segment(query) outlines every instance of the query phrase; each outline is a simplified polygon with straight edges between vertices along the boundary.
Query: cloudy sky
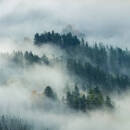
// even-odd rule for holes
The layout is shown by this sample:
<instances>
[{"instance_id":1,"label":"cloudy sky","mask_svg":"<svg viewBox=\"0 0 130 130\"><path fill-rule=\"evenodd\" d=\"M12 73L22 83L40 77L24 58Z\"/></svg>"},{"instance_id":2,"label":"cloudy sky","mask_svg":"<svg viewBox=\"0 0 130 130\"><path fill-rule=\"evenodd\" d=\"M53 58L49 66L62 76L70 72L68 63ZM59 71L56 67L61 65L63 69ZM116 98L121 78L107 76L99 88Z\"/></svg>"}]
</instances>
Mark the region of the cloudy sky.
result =
<instances>
[{"instance_id":1,"label":"cloudy sky","mask_svg":"<svg viewBox=\"0 0 130 130\"><path fill-rule=\"evenodd\" d=\"M61 31L66 25L71 24L76 30L87 33L86 37L88 41L104 41L107 43L126 48L126 47L130 48L130 16L129 18L130 10L130 0L0 0L0 38L12 38L16 39L21 38L21 39L26 36L33 37L34 32L40 32L52 30Z\"/></svg>"}]
</instances>

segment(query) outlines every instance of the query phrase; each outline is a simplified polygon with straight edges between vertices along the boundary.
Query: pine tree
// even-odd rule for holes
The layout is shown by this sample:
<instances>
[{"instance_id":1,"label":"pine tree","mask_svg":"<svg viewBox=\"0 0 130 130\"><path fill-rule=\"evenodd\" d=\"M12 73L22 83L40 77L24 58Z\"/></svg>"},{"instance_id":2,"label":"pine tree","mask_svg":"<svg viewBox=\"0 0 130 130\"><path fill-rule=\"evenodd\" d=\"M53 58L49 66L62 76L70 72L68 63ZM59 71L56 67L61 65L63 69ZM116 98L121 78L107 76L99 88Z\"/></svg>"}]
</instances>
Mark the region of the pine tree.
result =
<instances>
[{"instance_id":1,"label":"pine tree","mask_svg":"<svg viewBox=\"0 0 130 130\"><path fill-rule=\"evenodd\" d=\"M111 98L108 96L107 96L105 101L105 105L109 108L113 108L114 107L112 103Z\"/></svg>"},{"instance_id":2,"label":"pine tree","mask_svg":"<svg viewBox=\"0 0 130 130\"><path fill-rule=\"evenodd\" d=\"M56 99L56 94L55 94L50 86L47 86L44 91L45 96L54 100Z\"/></svg>"}]
</instances>

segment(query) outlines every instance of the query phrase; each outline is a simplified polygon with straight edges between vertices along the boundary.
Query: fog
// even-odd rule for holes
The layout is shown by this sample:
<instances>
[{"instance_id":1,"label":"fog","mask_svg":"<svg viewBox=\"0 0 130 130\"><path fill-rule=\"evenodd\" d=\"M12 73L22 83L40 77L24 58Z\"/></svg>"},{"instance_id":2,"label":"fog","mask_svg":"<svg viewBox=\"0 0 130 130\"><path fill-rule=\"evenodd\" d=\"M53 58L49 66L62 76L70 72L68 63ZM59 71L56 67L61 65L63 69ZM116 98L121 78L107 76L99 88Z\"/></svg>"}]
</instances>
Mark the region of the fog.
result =
<instances>
[{"instance_id":1,"label":"fog","mask_svg":"<svg viewBox=\"0 0 130 130\"><path fill-rule=\"evenodd\" d=\"M1 27L0 34L1 37L8 37L16 39L22 38L27 36L32 38L34 33L39 32L49 31L51 30L62 31L63 28L69 24L73 26L77 30L86 34L86 40L93 42L95 41L104 42L107 44L112 44L116 46L120 46L124 48L129 47L129 40L130 42L129 36L130 18L128 17L130 12L129 5L130 7L130 1L128 0L91 0L52 0L43 0L45 1L39 0L40 1L32 0L27 0L29 1L23 0L2 0L0 3L0 29Z\"/></svg>"},{"instance_id":2,"label":"fog","mask_svg":"<svg viewBox=\"0 0 130 130\"><path fill-rule=\"evenodd\" d=\"M129 41L130 43L130 16L129 18L130 10L130 0L57 0L12 0L0 0L0 71L0 116L5 115L22 119L33 127L34 130L83 130L129 130L130 126L129 119L130 107L129 103L130 93L128 92L123 95L117 96L112 96L115 104L115 110L111 111L103 110L98 110L87 113L74 111L59 102L54 103L39 96L42 94L46 86L51 86L57 94L59 99L62 100L62 95L64 95L65 87L69 84L74 85L74 80L67 72L67 68L63 64L57 63L51 66L36 64L22 68L12 62L8 57L8 55L12 55L14 51L31 51L35 54L41 57L45 54L50 59L52 59L63 56L67 56L66 52L55 46L45 44L40 48L33 45L33 37L36 32L41 32L54 30L60 33L68 25L72 25L73 29L78 32L83 32L86 40L90 42L90 44L96 41L111 45L130 49ZM38 101L35 97L32 92L36 90L38 95ZM25 41L26 37L29 41Z\"/></svg>"},{"instance_id":3,"label":"fog","mask_svg":"<svg viewBox=\"0 0 130 130\"><path fill-rule=\"evenodd\" d=\"M117 101L115 97L116 103L116 110L112 112L102 111L96 111L89 113L72 112L68 110L69 111L64 111L64 108L62 111L62 105L60 110L59 105L55 108L51 108L51 111L46 110L44 107L41 109L32 107L32 103L30 100L30 93L25 89L18 87L13 87L9 88L5 87L7 88L0 88L0 102L1 114L4 114L17 117L17 118L21 118L28 122L36 129L46 128L54 130L71 130L73 129L78 130L82 129L83 130L89 129L94 130L109 130L107 129L114 130L123 130L121 129L129 130L130 125L129 124L129 115L130 109L129 111L130 104L129 106L129 101L130 95L124 96L120 99L119 96Z\"/></svg>"},{"instance_id":4,"label":"fog","mask_svg":"<svg viewBox=\"0 0 130 130\"><path fill-rule=\"evenodd\" d=\"M60 102L54 103L44 98L39 97L35 99L35 95L32 95L32 90L36 90L40 95L48 84L57 92L59 99L61 99L64 93L64 89L68 82L72 82L73 81L66 71L66 67L61 64L57 64L54 66L41 65L35 64L28 67L20 68L16 65L12 67L12 64L9 59L2 56L0 58L0 80L1 84L0 89L0 115L8 115L19 119L23 119L27 124L31 125L34 130L48 129L51 130L87 130L85 129L94 130L123 130L121 129L129 130L130 127L129 122L130 118L129 115L130 109L129 100L130 96L129 92L122 95L113 97L115 105L115 110L111 111L103 110L98 110L87 113L78 112L70 110L69 108ZM32 42L27 43L23 46L20 44L16 44L17 42L6 41L5 48L5 52L1 51L4 55L8 52L11 56L14 50L17 51L19 50L25 52L25 49L29 51L33 51L40 56L44 54L51 57L52 56L60 57L62 55L66 56L65 52L61 51L60 49L50 45L46 45L40 48L39 51L37 47L33 46Z\"/></svg>"}]
</instances>

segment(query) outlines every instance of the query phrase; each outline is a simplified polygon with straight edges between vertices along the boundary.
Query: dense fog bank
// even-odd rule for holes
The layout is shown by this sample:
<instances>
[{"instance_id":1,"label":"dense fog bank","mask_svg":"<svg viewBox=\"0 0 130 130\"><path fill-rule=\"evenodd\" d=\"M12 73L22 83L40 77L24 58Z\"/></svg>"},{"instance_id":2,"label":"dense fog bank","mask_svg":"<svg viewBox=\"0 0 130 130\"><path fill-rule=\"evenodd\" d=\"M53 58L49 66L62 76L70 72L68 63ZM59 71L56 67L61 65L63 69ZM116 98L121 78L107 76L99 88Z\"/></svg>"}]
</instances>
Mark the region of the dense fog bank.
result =
<instances>
[{"instance_id":1,"label":"dense fog bank","mask_svg":"<svg viewBox=\"0 0 130 130\"><path fill-rule=\"evenodd\" d=\"M130 107L129 103L130 97L130 44L129 46L130 39L129 34L130 20L129 16L130 12L130 0L43 0L0 0L0 82L0 130L130 130L130 115L129 117Z\"/></svg>"},{"instance_id":2,"label":"dense fog bank","mask_svg":"<svg viewBox=\"0 0 130 130\"><path fill-rule=\"evenodd\" d=\"M57 94L58 98L62 101L62 97L65 93L66 89L65 89L68 84L72 88L75 84L75 78L71 76L67 73L67 69L63 62L55 60L53 59L60 57L66 57L68 56L64 50L62 50L56 46L48 45L43 45L42 47L38 48L30 42L26 44L29 45L29 49L24 46L19 48L15 47L9 52L2 52L0 59L1 62L0 67L0 79L1 83L0 92L0 110L1 114L0 120L5 123L1 123L3 130L7 130L9 126L13 130L18 128L22 130L37 130L35 129L41 130L45 129L46 130L70 130L74 129L78 130L80 129L84 130L88 129L95 130L108 130L106 129L116 130L129 129L129 114L128 116L129 110L129 93L122 95L122 97L118 95L116 96L111 96L115 107L113 111L105 109L97 110L87 112L77 111L71 109L67 106L58 101L59 102L54 102L49 99L49 100L44 97L42 97L42 93L47 85L50 85ZM46 54L50 63L49 66L43 59L43 63L37 63L27 62L28 59L20 58L16 51L22 51L24 55L25 50L31 51L35 54L41 56ZM16 54L20 60L13 59ZM35 96L35 90L37 94ZM15 122L17 123L13 123L13 119ZM21 64L23 65L19 64L19 60ZM8 43L7 46L8 49Z\"/></svg>"},{"instance_id":3,"label":"dense fog bank","mask_svg":"<svg viewBox=\"0 0 130 130\"><path fill-rule=\"evenodd\" d=\"M48 30L54 30L61 31L65 26L69 25L69 24L73 26L76 31L80 32L84 32L86 35L88 40L92 42L95 41L105 42L107 44L111 44L115 46L120 46L124 48L129 48L129 32L130 20L128 16L130 12L129 5L130 7L130 1L128 0L123 1L123 0L87 0L52 0L45 0L44 2L41 0L37 1L33 0L24 1L26 0L3 0L1 1L0 2L0 11L2 12L0 15L0 27L1 29L0 34L2 38L12 37L18 39L22 37L20 36L27 36L31 37L35 32L42 32ZM5 29L8 28L8 31ZM17 38L15 37L17 34Z\"/></svg>"}]
</instances>

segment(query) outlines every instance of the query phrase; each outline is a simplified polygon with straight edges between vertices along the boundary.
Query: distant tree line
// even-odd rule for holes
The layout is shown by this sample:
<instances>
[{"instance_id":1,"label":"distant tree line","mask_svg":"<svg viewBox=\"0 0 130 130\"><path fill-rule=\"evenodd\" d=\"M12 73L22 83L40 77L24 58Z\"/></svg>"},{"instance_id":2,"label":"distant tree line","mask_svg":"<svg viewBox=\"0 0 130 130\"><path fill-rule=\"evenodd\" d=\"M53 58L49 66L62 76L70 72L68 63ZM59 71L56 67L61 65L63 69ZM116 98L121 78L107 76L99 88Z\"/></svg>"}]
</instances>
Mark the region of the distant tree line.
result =
<instances>
[{"instance_id":1,"label":"distant tree line","mask_svg":"<svg viewBox=\"0 0 130 130\"><path fill-rule=\"evenodd\" d=\"M61 47L65 48L69 46L75 46L80 45L80 40L76 37L78 36L73 36L72 33L62 34L56 33L53 31L51 32L47 32L43 34L36 33L34 37L34 41L35 45L41 46L42 45L48 43L50 43L61 46Z\"/></svg>"},{"instance_id":2,"label":"distant tree line","mask_svg":"<svg viewBox=\"0 0 130 130\"><path fill-rule=\"evenodd\" d=\"M71 75L72 73L77 76L78 76L82 83L87 84L89 85L83 88L86 89L87 89L87 87L95 86L99 85L101 89L107 92L112 92L114 90L118 90L116 91L121 92L123 90L127 90L128 86L130 85L130 81L128 76L127 75L119 74L111 74L107 72L104 71L98 67L93 66L89 63L82 64L80 61L76 61L76 60L69 59L67 63L67 67L70 74Z\"/></svg>"},{"instance_id":3,"label":"distant tree line","mask_svg":"<svg viewBox=\"0 0 130 130\"><path fill-rule=\"evenodd\" d=\"M95 43L95 44L90 46L88 42L83 39L79 38L76 36L74 36L70 33L62 34L51 31L53 32L48 32L40 34L35 34L34 39L34 44L38 46L40 45L40 46L44 44L50 43L54 45L62 46L63 48L66 52L68 56L66 61L66 57L62 57L62 61L66 64L70 75L74 74L80 80L76 81L80 84L81 82L83 83L85 84L86 88L90 87L94 85L98 85L103 89L110 92L114 90L121 92L122 90L126 90L129 88L130 84L130 78L129 80L130 74L130 68L129 70L130 64L130 51L121 49L121 48L109 46L104 46L103 44L99 43L100 44Z\"/></svg>"},{"instance_id":4,"label":"distant tree line","mask_svg":"<svg viewBox=\"0 0 130 130\"><path fill-rule=\"evenodd\" d=\"M110 70L110 73L108 68L107 67L105 71L103 65L96 65L92 63L87 60L82 60L82 56L81 59L80 59L69 56L68 57L67 59L63 57L59 57L63 59L59 60L57 57L57 59L51 59L50 61L46 55L44 55L40 57L38 55L31 53L33 52L28 52L26 51L25 53L19 52L15 52L11 55L9 55L11 62L12 60L14 65L15 64L24 67L24 65L40 64L44 64L49 65L52 63L56 64L52 61L53 60L57 63L59 62L63 64L67 67L68 72L67 72L73 79L73 77L77 77L78 78L74 81L80 85L81 87L82 85L83 89L91 88L94 86L96 87L97 85L100 86L100 89L103 90L108 93L113 91L122 92L128 89L130 85L130 81L129 74L129 70L125 73L118 72L114 69L115 70ZM122 68L119 69L123 69L123 66ZM63 60L64 62L61 61Z\"/></svg>"},{"instance_id":5,"label":"distant tree line","mask_svg":"<svg viewBox=\"0 0 130 130\"><path fill-rule=\"evenodd\" d=\"M16 51L18 52L13 52L12 55L8 55L9 60L10 60L17 64L18 65L19 65L23 66L24 64L27 65L38 64L42 64L43 63L48 65L49 63L49 61L46 55L44 55L41 57L37 56L39 55L33 54L30 50L30 52L27 51L24 53L20 51Z\"/></svg>"},{"instance_id":6,"label":"distant tree line","mask_svg":"<svg viewBox=\"0 0 130 130\"><path fill-rule=\"evenodd\" d=\"M32 125L31 125L26 121L20 118L12 117L11 117L7 115L6 116L2 115L4 116L0 116L0 130L33 130L33 129Z\"/></svg>"},{"instance_id":7,"label":"distant tree line","mask_svg":"<svg viewBox=\"0 0 130 130\"><path fill-rule=\"evenodd\" d=\"M63 46L66 50L68 54L69 58L77 58L81 60L82 62L87 61L88 61L98 66L105 71L108 71L116 73L124 73L129 68L130 64L130 53L127 49L125 50L122 49L118 47L114 48L111 46L105 46L101 43L98 44L96 43L92 46L89 45L88 42L83 39L78 38L77 36L73 36L71 32L70 33L62 34L51 31L53 32L46 32L41 34L37 33L35 34L34 39L34 44L38 46L49 43L51 43L54 45ZM119 68L121 68L125 71L123 71Z\"/></svg>"},{"instance_id":8,"label":"distant tree line","mask_svg":"<svg viewBox=\"0 0 130 130\"><path fill-rule=\"evenodd\" d=\"M87 92L83 91L80 91L78 87L76 85L72 91L68 90L65 95L64 100L65 98L65 101L61 103L65 103L69 107L75 110L81 111L85 112L91 110L107 108L111 110L114 108L113 102L112 102L110 97L108 96L105 97L99 89L98 87L97 87L93 89L88 89L88 91ZM53 91L53 89L49 86L47 86L44 91L45 96L46 96L52 100L55 101L57 100L57 96L56 95Z\"/></svg>"}]
</instances>

